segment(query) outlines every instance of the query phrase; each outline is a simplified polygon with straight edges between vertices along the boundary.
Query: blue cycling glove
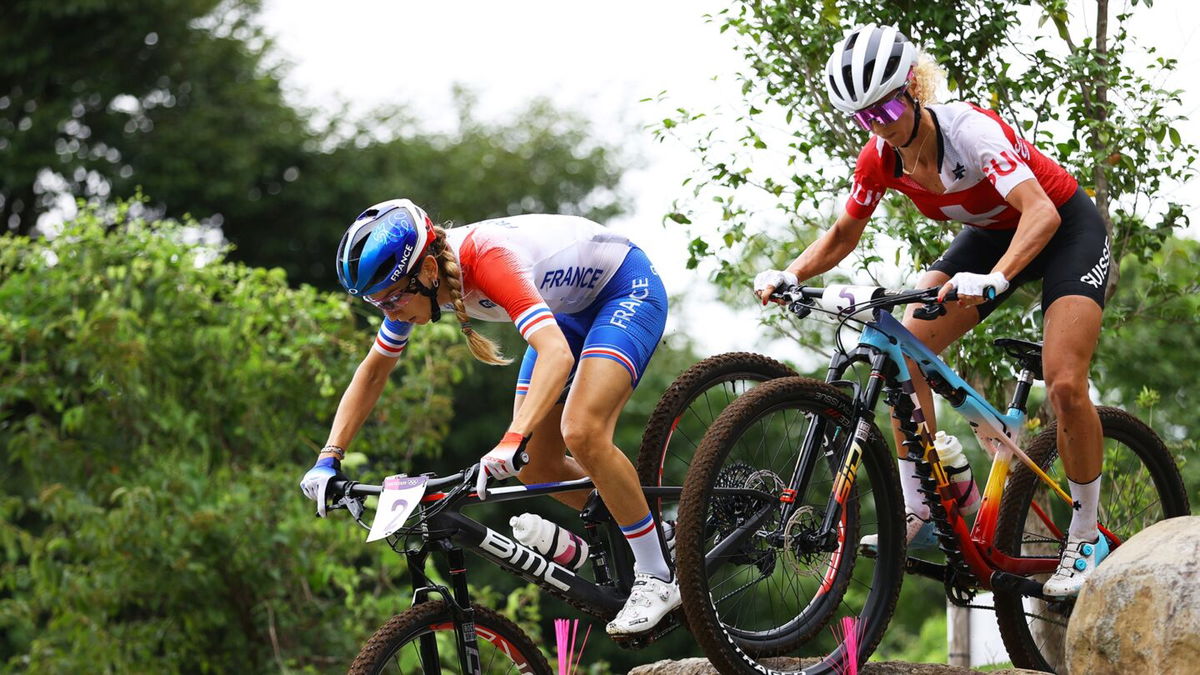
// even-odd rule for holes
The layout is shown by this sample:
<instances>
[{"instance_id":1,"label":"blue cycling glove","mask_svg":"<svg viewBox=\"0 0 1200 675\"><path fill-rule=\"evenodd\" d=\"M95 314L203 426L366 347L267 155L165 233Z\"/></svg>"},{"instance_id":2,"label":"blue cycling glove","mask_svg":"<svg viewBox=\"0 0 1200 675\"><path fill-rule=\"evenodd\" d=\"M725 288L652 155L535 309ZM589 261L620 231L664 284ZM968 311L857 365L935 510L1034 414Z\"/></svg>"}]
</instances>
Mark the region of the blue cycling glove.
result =
<instances>
[{"instance_id":1,"label":"blue cycling glove","mask_svg":"<svg viewBox=\"0 0 1200 675\"><path fill-rule=\"evenodd\" d=\"M324 457L317 460L316 464L306 472L300 483L300 487L304 495L317 502L317 516L326 517L326 491L330 480L334 478L347 479L340 471L340 461L333 457Z\"/></svg>"}]
</instances>

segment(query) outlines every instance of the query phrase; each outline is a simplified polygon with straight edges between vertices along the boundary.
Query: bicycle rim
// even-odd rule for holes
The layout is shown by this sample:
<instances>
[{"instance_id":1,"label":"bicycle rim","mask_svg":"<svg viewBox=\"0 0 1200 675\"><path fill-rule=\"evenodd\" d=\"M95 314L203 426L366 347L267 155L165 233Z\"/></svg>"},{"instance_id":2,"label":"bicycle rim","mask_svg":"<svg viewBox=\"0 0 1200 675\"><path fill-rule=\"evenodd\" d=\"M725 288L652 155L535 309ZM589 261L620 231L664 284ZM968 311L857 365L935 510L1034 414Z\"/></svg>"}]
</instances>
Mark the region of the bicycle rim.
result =
<instances>
[{"instance_id":1,"label":"bicycle rim","mask_svg":"<svg viewBox=\"0 0 1200 675\"><path fill-rule=\"evenodd\" d=\"M822 658L838 649L840 641L834 632L846 616L859 622L860 662L875 648L893 611L902 576L901 503L891 454L873 427L838 531L836 548L826 551L813 538L823 521L837 468L824 453L842 448L851 432L850 401L838 390L811 379L791 377L764 384L734 403L723 413L705 437L686 482L680 510L678 554L681 591L689 623L709 658L723 672L788 671L805 658ZM823 426L818 460L809 483L797 487L794 512L784 520L781 509L799 449L813 425ZM705 555L765 508L773 511L744 542L727 550L713 567L705 568ZM884 554L872 559L857 555L861 535L877 534ZM770 500L721 495L718 488L750 488L772 495Z\"/></svg>"},{"instance_id":2,"label":"bicycle rim","mask_svg":"<svg viewBox=\"0 0 1200 675\"><path fill-rule=\"evenodd\" d=\"M717 416L734 400L762 382L796 374L787 366L766 356L743 352L731 352L710 357L693 365L676 378L660 398L644 429L636 465L641 485L682 485L702 438ZM677 500L651 500L651 507L656 516L669 521L677 519Z\"/></svg>"},{"instance_id":3,"label":"bicycle rim","mask_svg":"<svg viewBox=\"0 0 1200 675\"><path fill-rule=\"evenodd\" d=\"M389 620L367 642L349 670L350 675L410 675L442 673L460 675L462 671L452 614L442 601L431 601L413 607ZM487 674L553 675L543 656L529 638L512 622L491 610L475 605L475 627L481 672Z\"/></svg>"},{"instance_id":4,"label":"bicycle rim","mask_svg":"<svg viewBox=\"0 0 1200 675\"><path fill-rule=\"evenodd\" d=\"M1099 513L1100 525L1123 541L1157 521L1190 513L1183 482L1166 447L1150 428L1124 411L1113 408L1098 408L1105 440ZM1073 601L1049 603L1033 598L997 593L995 599L997 620L1014 666L1051 672L1066 672L1065 639ZM996 541L1001 550L1025 556L1058 556L1061 543L1030 504L1037 504L1062 534L1068 530L1072 510L1028 470L1021 467L1011 476L998 516ZM1055 427L1039 434L1027 452L1063 489L1069 491L1066 475L1058 458ZM1050 574L1032 577L1043 583Z\"/></svg>"}]
</instances>

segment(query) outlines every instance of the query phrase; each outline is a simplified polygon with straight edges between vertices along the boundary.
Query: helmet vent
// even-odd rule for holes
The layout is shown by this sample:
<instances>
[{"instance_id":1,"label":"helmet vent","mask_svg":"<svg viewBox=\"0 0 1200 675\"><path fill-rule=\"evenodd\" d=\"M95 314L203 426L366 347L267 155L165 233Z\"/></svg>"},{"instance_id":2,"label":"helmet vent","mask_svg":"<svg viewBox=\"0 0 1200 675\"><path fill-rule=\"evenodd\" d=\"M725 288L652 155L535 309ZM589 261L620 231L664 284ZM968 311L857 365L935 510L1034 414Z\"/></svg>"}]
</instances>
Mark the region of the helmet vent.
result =
<instances>
[{"instance_id":1,"label":"helmet vent","mask_svg":"<svg viewBox=\"0 0 1200 675\"><path fill-rule=\"evenodd\" d=\"M845 65L842 70L842 80L845 85L846 95L850 98L856 97L853 78L853 74L851 65Z\"/></svg>"}]
</instances>

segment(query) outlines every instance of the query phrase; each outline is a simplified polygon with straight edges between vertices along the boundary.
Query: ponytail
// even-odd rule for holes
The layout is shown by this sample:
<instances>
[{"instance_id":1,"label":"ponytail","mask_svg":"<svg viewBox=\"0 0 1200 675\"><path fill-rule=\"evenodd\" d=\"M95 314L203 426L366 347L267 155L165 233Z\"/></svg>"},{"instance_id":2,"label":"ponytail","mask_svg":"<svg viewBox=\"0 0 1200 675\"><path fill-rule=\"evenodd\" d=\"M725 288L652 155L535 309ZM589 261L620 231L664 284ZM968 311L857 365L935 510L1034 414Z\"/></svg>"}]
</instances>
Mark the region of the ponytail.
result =
<instances>
[{"instance_id":1,"label":"ponytail","mask_svg":"<svg viewBox=\"0 0 1200 675\"><path fill-rule=\"evenodd\" d=\"M460 324L463 334L467 337L469 350L477 360L492 365L508 365L513 361L503 356L497 343L473 329L462 298L462 280L461 269L453 251L446 241L446 232L441 226L433 226L436 237L433 247L436 251L442 277L448 287L456 316Z\"/></svg>"}]
</instances>

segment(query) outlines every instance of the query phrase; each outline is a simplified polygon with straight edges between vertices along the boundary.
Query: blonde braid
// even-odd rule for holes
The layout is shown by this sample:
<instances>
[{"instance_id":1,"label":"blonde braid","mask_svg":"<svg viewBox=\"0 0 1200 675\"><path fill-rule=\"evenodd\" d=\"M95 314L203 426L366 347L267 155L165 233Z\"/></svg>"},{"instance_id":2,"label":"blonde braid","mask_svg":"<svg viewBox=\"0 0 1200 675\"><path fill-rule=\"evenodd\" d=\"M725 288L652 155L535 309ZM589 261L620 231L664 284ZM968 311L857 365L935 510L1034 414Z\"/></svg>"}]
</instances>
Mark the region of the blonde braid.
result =
<instances>
[{"instance_id":1,"label":"blonde braid","mask_svg":"<svg viewBox=\"0 0 1200 675\"><path fill-rule=\"evenodd\" d=\"M456 316L460 323L461 329L468 340L468 346L473 356L478 360L491 365L509 365L513 360L504 357L500 350L499 345L489 338L475 331L471 326L469 317L462 299L462 282L461 269L453 251L446 241L446 232L441 226L434 226L436 237L434 247L437 251L442 277L448 287Z\"/></svg>"}]
</instances>

